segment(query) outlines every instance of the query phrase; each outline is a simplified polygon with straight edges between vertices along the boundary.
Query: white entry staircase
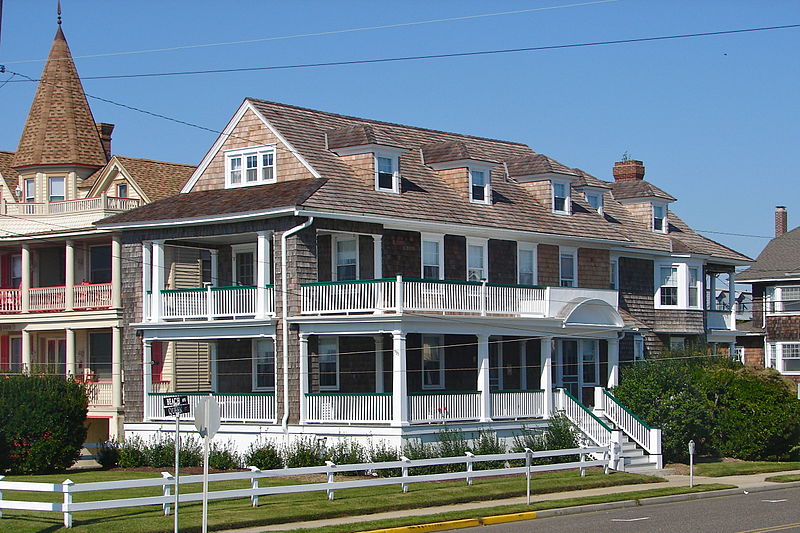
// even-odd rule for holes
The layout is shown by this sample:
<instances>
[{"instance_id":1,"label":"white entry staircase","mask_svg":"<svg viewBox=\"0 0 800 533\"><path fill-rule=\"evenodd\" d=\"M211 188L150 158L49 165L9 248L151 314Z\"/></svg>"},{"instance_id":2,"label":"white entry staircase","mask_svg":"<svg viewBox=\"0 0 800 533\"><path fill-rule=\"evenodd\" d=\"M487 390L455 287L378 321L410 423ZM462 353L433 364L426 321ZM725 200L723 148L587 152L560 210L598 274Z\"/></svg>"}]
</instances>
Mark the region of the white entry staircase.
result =
<instances>
[{"instance_id":1,"label":"white entry staircase","mask_svg":"<svg viewBox=\"0 0 800 533\"><path fill-rule=\"evenodd\" d=\"M661 439L661 430L647 425L622 404L610 392L598 386L595 390L595 406L592 410L582 404L565 389L557 389L555 406L556 410L562 411L580 430L588 440L602 447L613 443L612 464L616 465L614 469L631 472L653 470L662 468Z\"/></svg>"}]
</instances>

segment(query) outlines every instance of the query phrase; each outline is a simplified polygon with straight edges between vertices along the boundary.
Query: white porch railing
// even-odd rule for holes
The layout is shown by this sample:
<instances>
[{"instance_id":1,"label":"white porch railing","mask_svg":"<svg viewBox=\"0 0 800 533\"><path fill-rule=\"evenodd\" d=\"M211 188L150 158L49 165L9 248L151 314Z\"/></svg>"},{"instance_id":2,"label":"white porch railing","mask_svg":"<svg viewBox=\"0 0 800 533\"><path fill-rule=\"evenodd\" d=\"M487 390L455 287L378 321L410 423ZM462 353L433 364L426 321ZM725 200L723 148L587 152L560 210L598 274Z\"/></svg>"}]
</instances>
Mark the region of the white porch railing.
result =
<instances>
[{"instance_id":1,"label":"white porch railing","mask_svg":"<svg viewBox=\"0 0 800 533\"><path fill-rule=\"evenodd\" d=\"M595 443L602 446L608 446L612 441L612 429L602 421L565 389L556 389L555 393L557 409L563 412L567 418L571 421L586 435Z\"/></svg>"},{"instance_id":2,"label":"white porch railing","mask_svg":"<svg viewBox=\"0 0 800 533\"><path fill-rule=\"evenodd\" d=\"M87 284L77 285L73 287L74 302L73 303L75 309L84 309L110 307L112 299L112 283L101 283L99 284Z\"/></svg>"},{"instance_id":3,"label":"white porch railing","mask_svg":"<svg viewBox=\"0 0 800 533\"><path fill-rule=\"evenodd\" d=\"M597 388L601 390L595 395L597 404L595 408L602 409L606 418L618 427L629 437L642 447L650 455L661 455L661 430L649 426L635 415L609 392L602 388Z\"/></svg>"},{"instance_id":4,"label":"white porch railing","mask_svg":"<svg viewBox=\"0 0 800 533\"><path fill-rule=\"evenodd\" d=\"M40 311L61 310L65 310L65 297L66 289L63 285L58 287L38 287L29 289L29 307L30 311Z\"/></svg>"},{"instance_id":5,"label":"white porch railing","mask_svg":"<svg viewBox=\"0 0 800 533\"><path fill-rule=\"evenodd\" d=\"M508 419L544 417L544 396L545 392L541 390L535 391L503 391L491 392L491 415L493 419Z\"/></svg>"},{"instance_id":6,"label":"white porch railing","mask_svg":"<svg viewBox=\"0 0 800 533\"><path fill-rule=\"evenodd\" d=\"M194 413L202 397L211 395L215 397L220 406L220 421L225 422L263 422L274 423L276 419L275 400L275 395L271 393L202 393L169 392L171 393L149 393L147 400L147 410L144 416L150 420L174 420L174 417L168 417L164 415L163 402L162 398L166 395L181 395L188 396L190 412L180 416L181 420L194 421Z\"/></svg>"},{"instance_id":7,"label":"white porch railing","mask_svg":"<svg viewBox=\"0 0 800 533\"><path fill-rule=\"evenodd\" d=\"M237 287L212 287L192 289L170 289L160 291L161 305L161 319L168 320L199 319L212 320L220 318L245 317L257 316L258 310L257 300L259 295L259 288L252 286L239 286ZM271 285L263 289L264 298L263 311L265 316L274 314L274 290Z\"/></svg>"},{"instance_id":8,"label":"white porch railing","mask_svg":"<svg viewBox=\"0 0 800 533\"><path fill-rule=\"evenodd\" d=\"M88 395L89 407L112 406L113 402L112 386L112 382L91 382L86 384Z\"/></svg>"},{"instance_id":9,"label":"white porch railing","mask_svg":"<svg viewBox=\"0 0 800 533\"><path fill-rule=\"evenodd\" d=\"M21 311L21 289L0 289L0 313L15 313Z\"/></svg>"},{"instance_id":10,"label":"white porch railing","mask_svg":"<svg viewBox=\"0 0 800 533\"><path fill-rule=\"evenodd\" d=\"M396 284L394 279L378 279L374 280L361 280L349 282L328 282L301 284L302 302L302 314L346 313L373 312L386 311L391 312L396 311Z\"/></svg>"},{"instance_id":11,"label":"white porch railing","mask_svg":"<svg viewBox=\"0 0 800 533\"><path fill-rule=\"evenodd\" d=\"M467 392L443 393L417 393L409 395L409 423L430 423L465 420L476 420L480 418L480 392Z\"/></svg>"},{"instance_id":12,"label":"white porch railing","mask_svg":"<svg viewBox=\"0 0 800 533\"><path fill-rule=\"evenodd\" d=\"M123 198L104 196L42 203L23 203L3 202L0 206L0 213L10 215L46 215L80 213L97 210L120 211L126 211L137 207L141 204L141 200L133 198Z\"/></svg>"},{"instance_id":13,"label":"white porch railing","mask_svg":"<svg viewBox=\"0 0 800 533\"><path fill-rule=\"evenodd\" d=\"M166 393L170 392L171 386L171 381L158 381L151 384L151 392L156 393Z\"/></svg>"},{"instance_id":14,"label":"white porch railing","mask_svg":"<svg viewBox=\"0 0 800 533\"><path fill-rule=\"evenodd\" d=\"M307 407L306 414L306 422L313 423L388 423L392 421L392 393L306 393L305 398Z\"/></svg>"}]
</instances>

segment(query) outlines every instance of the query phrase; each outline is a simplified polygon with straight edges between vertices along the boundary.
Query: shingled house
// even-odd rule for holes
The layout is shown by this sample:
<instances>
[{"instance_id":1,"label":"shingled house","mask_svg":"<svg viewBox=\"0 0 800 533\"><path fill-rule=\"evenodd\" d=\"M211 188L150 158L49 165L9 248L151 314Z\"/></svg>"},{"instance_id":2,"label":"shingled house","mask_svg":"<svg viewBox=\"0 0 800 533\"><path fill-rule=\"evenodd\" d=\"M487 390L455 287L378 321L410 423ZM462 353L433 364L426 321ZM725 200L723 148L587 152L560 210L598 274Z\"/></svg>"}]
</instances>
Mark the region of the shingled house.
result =
<instances>
[{"instance_id":1,"label":"shingled house","mask_svg":"<svg viewBox=\"0 0 800 533\"><path fill-rule=\"evenodd\" d=\"M346 116L246 98L178 196L103 220L97 227L121 237L125 257L123 291L139 298L126 300L125 317L133 326L124 339L126 434L150 435L168 429L159 396L172 391L216 394L222 408L223 436L243 445L259 436L307 435L387 440L396 444L405 438L430 438L444 421L470 431L489 428L507 436L524 425L544 424L554 408L566 409L589 436L608 430L584 408L589 404L602 416L621 411L604 389L617 383L620 365L668 346L708 340L729 349L737 333L730 313L707 308L707 293L720 276L733 284L733 270L749 258L693 232L669 207L676 199L645 180L641 160L615 163L612 182L603 181L519 144ZM641 426L631 438L658 463L657 436ZM194 362L186 352L178 369L175 342L196 343ZM164 276L179 269L185 284L175 287Z\"/></svg>"},{"instance_id":2,"label":"shingled house","mask_svg":"<svg viewBox=\"0 0 800 533\"><path fill-rule=\"evenodd\" d=\"M196 169L192 166L111 155L112 124L95 123L64 35L59 25L16 151L0 151L0 373L54 373L90 382L89 440L93 442L121 434L123 408L121 358L123 320L121 281L121 247L119 238L93 226L95 221L177 193Z\"/></svg>"},{"instance_id":3,"label":"shingled house","mask_svg":"<svg viewBox=\"0 0 800 533\"><path fill-rule=\"evenodd\" d=\"M748 364L773 368L794 381L800 384L800 269L800 245L800 227L787 232L787 210L783 205L775 208L775 236L767 245L750 268L740 273L737 278L739 282L752 284L753 304L752 322L739 340L744 352L744 361Z\"/></svg>"}]
</instances>

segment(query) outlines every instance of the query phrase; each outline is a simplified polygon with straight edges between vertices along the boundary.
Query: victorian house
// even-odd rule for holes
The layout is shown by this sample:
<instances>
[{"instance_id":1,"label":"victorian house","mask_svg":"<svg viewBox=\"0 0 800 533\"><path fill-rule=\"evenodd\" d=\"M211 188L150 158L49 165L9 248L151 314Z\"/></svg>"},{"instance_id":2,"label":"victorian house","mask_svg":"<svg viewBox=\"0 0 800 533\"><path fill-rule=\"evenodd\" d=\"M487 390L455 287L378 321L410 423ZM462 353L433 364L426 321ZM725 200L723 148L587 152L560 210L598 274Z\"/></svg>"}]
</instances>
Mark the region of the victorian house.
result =
<instances>
[{"instance_id":1,"label":"victorian house","mask_svg":"<svg viewBox=\"0 0 800 533\"><path fill-rule=\"evenodd\" d=\"M177 193L194 171L192 166L111 155L112 124L95 122L63 32L59 25L15 153L0 150L0 373L52 373L87 382L90 395L89 442L121 435L123 409L122 330L125 326L121 280L123 261L120 239L92 225L98 220Z\"/></svg>"}]
</instances>

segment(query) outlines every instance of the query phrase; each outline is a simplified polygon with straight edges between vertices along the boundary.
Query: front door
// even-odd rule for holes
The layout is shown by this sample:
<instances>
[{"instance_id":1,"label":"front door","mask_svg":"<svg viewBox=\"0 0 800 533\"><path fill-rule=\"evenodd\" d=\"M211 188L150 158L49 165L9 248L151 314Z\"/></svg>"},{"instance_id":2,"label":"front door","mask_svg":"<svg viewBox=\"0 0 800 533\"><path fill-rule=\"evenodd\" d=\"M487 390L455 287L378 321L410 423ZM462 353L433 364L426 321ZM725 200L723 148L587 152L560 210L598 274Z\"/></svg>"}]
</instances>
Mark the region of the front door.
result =
<instances>
[{"instance_id":1,"label":"front door","mask_svg":"<svg viewBox=\"0 0 800 533\"><path fill-rule=\"evenodd\" d=\"M575 398L580 398L580 367L578 363L578 341L574 340L560 340L561 370L561 381L560 385L569 391Z\"/></svg>"},{"instance_id":2,"label":"front door","mask_svg":"<svg viewBox=\"0 0 800 533\"><path fill-rule=\"evenodd\" d=\"M594 387L598 385L599 367L599 356L598 341L589 339L561 339L558 343L558 351L559 359L557 363L560 369L558 373L559 379L558 385L568 390L571 394L585 405L593 406L594 396Z\"/></svg>"}]
</instances>

